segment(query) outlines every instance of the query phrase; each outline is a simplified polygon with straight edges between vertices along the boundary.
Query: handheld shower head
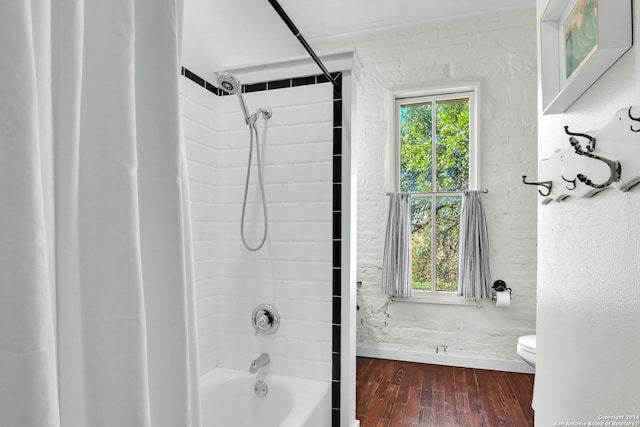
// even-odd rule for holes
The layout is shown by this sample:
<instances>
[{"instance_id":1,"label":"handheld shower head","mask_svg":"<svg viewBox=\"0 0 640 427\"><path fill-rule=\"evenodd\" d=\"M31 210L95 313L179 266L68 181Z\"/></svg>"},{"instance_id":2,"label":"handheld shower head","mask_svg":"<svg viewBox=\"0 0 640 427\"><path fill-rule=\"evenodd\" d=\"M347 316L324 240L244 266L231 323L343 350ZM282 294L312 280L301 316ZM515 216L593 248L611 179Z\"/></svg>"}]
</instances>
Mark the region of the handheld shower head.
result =
<instances>
[{"instance_id":1,"label":"handheld shower head","mask_svg":"<svg viewBox=\"0 0 640 427\"><path fill-rule=\"evenodd\" d=\"M240 82L236 77L229 73L225 72L216 73L216 77L218 86L220 88L230 95L237 95L239 102L247 124L251 123L250 122L250 114L242 95L242 86Z\"/></svg>"},{"instance_id":2,"label":"handheld shower head","mask_svg":"<svg viewBox=\"0 0 640 427\"><path fill-rule=\"evenodd\" d=\"M226 92L233 95L241 92L241 83L236 77L229 73L225 72L216 73L217 82L218 86Z\"/></svg>"}]
</instances>

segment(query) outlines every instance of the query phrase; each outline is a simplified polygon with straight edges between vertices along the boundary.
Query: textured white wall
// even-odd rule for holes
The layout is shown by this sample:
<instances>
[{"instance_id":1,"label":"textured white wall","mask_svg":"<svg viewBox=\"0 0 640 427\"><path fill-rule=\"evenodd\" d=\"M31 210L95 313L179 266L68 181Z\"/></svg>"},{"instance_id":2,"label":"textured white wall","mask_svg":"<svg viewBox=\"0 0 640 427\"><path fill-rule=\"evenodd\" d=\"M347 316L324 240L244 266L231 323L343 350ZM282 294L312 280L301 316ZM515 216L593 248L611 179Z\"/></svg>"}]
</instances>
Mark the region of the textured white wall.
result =
<instances>
[{"instance_id":1,"label":"textured white wall","mask_svg":"<svg viewBox=\"0 0 640 427\"><path fill-rule=\"evenodd\" d=\"M433 354L437 345L448 345L448 354L496 359L517 360L516 345L518 336L535 332L536 288L536 191L521 184L521 174L535 175L536 163L536 43L535 9L489 15L447 22L314 42L314 48L323 51L355 48L363 66L358 109L359 136L358 141L358 280L363 283L358 292L359 313L358 346ZM490 190L483 196L491 239L492 271L495 279L504 279L513 290L513 303L508 309L500 310L488 303L481 307L396 303L388 304L387 298L380 293L382 253L388 202L384 192L389 191L390 142L393 118L390 112L391 92L406 90L428 90L470 84L479 85L479 144L481 155L481 186Z\"/></svg>"},{"instance_id":2,"label":"textured white wall","mask_svg":"<svg viewBox=\"0 0 640 427\"><path fill-rule=\"evenodd\" d=\"M569 421L586 423L599 421L598 416L640 414L640 333L640 261L640 223L637 218L640 207L640 189L636 188L627 193L608 190L590 199L573 199L538 207L538 308L536 396L536 425L546 426ZM576 131L599 130L607 124L619 108L640 105L640 57L637 52L638 36L636 31L634 46L574 104L563 114L539 117L539 158L549 157L555 149L567 147L568 141L562 136L564 124ZM538 14L543 12L547 0L537 0ZM634 1L633 16L639 16L640 4ZM607 2L600 2L602 8Z\"/></svg>"},{"instance_id":3,"label":"textured white wall","mask_svg":"<svg viewBox=\"0 0 640 427\"><path fill-rule=\"evenodd\" d=\"M306 86L245 94L245 99L252 112L259 107L272 108L273 116L267 123L260 118L259 129L269 221L268 241L259 252L250 252L243 247L240 238L240 219L249 148L249 133L235 96L217 97L189 80L182 78L182 109L189 164L198 309L199 342L202 374L216 366L245 370L261 351L271 354L270 373L327 381L331 379L332 249L332 158L333 144L332 87L328 84ZM250 320L252 310L260 303L272 303L280 312L281 324L277 334L270 336L255 336ZM261 207L257 184L257 170L253 165L247 210L246 234L250 243L254 246L262 231Z\"/></svg>"}]
</instances>

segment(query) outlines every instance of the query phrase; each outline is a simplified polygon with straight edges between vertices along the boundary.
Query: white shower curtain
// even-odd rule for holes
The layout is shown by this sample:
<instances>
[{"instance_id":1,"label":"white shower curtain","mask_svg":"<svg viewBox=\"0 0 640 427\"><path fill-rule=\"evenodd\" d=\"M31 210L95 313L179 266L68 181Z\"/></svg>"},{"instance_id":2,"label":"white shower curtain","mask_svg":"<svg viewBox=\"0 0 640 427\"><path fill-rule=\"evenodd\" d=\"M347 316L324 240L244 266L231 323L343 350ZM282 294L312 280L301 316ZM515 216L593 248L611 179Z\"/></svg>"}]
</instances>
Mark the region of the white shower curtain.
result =
<instances>
[{"instance_id":1,"label":"white shower curtain","mask_svg":"<svg viewBox=\"0 0 640 427\"><path fill-rule=\"evenodd\" d=\"M199 426L198 374L194 319L193 284L186 179L180 132L178 89L182 7L182 0L1 0L0 13L0 427L176 427Z\"/></svg>"}]
</instances>

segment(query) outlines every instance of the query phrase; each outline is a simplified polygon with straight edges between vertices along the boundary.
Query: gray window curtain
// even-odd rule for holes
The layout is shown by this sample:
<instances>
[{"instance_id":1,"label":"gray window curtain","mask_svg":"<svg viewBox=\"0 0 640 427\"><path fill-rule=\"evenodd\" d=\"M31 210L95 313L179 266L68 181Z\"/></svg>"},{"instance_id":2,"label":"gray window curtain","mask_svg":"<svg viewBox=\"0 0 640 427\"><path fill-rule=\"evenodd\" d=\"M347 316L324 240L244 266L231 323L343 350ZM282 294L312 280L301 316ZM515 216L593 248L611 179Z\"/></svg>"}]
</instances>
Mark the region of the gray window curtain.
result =
<instances>
[{"instance_id":1,"label":"gray window curtain","mask_svg":"<svg viewBox=\"0 0 640 427\"><path fill-rule=\"evenodd\" d=\"M411 198L409 193L391 193L390 199L384 250L382 277L382 292L391 296L410 297L412 288L411 229Z\"/></svg>"},{"instance_id":2,"label":"gray window curtain","mask_svg":"<svg viewBox=\"0 0 640 427\"><path fill-rule=\"evenodd\" d=\"M481 200L479 191L465 191L463 195L462 210L460 222L459 243L458 295L468 298L491 298L491 281L489 247L487 228L485 215Z\"/></svg>"}]
</instances>

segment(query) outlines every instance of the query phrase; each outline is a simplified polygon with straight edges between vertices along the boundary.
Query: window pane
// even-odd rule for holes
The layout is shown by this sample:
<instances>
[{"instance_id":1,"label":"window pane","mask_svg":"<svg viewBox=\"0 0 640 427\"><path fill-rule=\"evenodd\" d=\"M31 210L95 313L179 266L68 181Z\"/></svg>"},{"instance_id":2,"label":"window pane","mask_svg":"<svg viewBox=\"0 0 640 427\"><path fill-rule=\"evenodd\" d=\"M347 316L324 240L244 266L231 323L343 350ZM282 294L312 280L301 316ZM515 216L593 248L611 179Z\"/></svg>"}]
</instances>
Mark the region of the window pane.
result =
<instances>
[{"instance_id":1,"label":"window pane","mask_svg":"<svg viewBox=\"0 0 640 427\"><path fill-rule=\"evenodd\" d=\"M457 291L458 269L459 224L462 199L461 197L438 197L436 200L436 256L437 268L436 291Z\"/></svg>"},{"instance_id":2,"label":"window pane","mask_svg":"<svg viewBox=\"0 0 640 427\"><path fill-rule=\"evenodd\" d=\"M432 107L431 103L404 105L400 107L400 192L426 192L431 191L432 171Z\"/></svg>"},{"instance_id":3,"label":"window pane","mask_svg":"<svg viewBox=\"0 0 640 427\"><path fill-rule=\"evenodd\" d=\"M412 221L412 273L413 289L419 289L432 290L432 243L431 230L432 226L431 215L431 198L424 199L412 199L412 213L411 217Z\"/></svg>"},{"instance_id":4,"label":"window pane","mask_svg":"<svg viewBox=\"0 0 640 427\"><path fill-rule=\"evenodd\" d=\"M436 102L436 191L460 191L468 188L469 174L469 98Z\"/></svg>"}]
</instances>

